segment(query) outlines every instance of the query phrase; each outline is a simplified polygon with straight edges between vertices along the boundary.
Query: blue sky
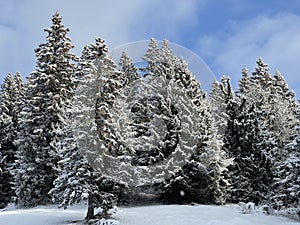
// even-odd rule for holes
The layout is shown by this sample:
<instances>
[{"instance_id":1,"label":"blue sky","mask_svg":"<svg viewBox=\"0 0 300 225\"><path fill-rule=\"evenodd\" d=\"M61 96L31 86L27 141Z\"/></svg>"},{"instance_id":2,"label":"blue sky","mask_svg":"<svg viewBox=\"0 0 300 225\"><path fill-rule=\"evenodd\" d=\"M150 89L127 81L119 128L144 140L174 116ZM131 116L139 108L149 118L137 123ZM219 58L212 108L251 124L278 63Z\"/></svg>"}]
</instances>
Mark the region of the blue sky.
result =
<instances>
[{"instance_id":1,"label":"blue sky","mask_svg":"<svg viewBox=\"0 0 300 225\"><path fill-rule=\"evenodd\" d=\"M270 67L271 74L279 70L286 79L290 87L300 96L300 71L299 67L300 57L300 1L296 0L283 1L279 0L188 0L181 1L167 0L68 0L53 0L49 1L33 0L0 0L0 84L8 72L14 73L18 71L25 77L35 69L35 59L34 50L40 43L45 42L46 33L42 30L51 26L51 16L58 10L63 17L63 23L72 30L69 34L75 47L74 52L79 55L84 45L93 42L95 37L103 37L111 49L128 42L143 40L153 37L159 40L166 39L190 49L201 57L211 69L218 80L222 74L230 75L235 87L240 76L242 68L246 66L251 73L256 66L255 62L260 56Z\"/></svg>"}]
</instances>

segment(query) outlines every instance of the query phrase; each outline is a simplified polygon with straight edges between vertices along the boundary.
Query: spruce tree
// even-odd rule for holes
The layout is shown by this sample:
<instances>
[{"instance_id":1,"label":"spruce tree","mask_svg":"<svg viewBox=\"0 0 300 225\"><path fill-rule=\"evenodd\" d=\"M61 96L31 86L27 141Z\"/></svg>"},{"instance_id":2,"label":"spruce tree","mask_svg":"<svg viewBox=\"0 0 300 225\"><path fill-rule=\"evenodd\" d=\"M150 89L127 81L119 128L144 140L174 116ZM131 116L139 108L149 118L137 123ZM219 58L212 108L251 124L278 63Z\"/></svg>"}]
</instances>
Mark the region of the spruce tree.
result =
<instances>
[{"instance_id":1,"label":"spruce tree","mask_svg":"<svg viewBox=\"0 0 300 225\"><path fill-rule=\"evenodd\" d=\"M140 78L140 74L138 73L138 69L134 64L132 60L128 55L126 52L123 52L120 58L119 65L121 67L120 69L124 74L126 81L124 85L125 85Z\"/></svg>"},{"instance_id":2,"label":"spruce tree","mask_svg":"<svg viewBox=\"0 0 300 225\"><path fill-rule=\"evenodd\" d=\"M273 170L274 160L272 153L276 150L276 145L274 140L260 118L261 110L254 105L248 109L246 105L246 99L237 100L231 100L227 107L229 118L227 131L226 131L224 148L233 159L233 164L229 166L230 194L228 201L237 203L241 201L246 202L251 201L258 204L266 201L266 197L273 182L274 172Z\"/></svg>"},{"instance_id":3,"label":"spruce tree","mask_svg":"<svg viewBox=\"0 0 300 225\"><path fill-rule=\"evenodd\" d=\"M0 110L0 153L2 157L1 162L1 169L2 171L0 175L1 184L0 193L0 200L1 204L0 207L4 207L7 203L11 201L14 194L13 180L14 171L15 167L16 153L17 149L14 142L16 139L17 127L18 123L19 111L18 103L20 99L23 87L23 83L21 78L18 73L13 77L10 73L6 76L3 83L1 87Z\"/></svg>"},{"instance_id":4,"label":"spruce tree","mask_svg":"<svg viewBox=\"0 0 300 225\"><path fill-rule=\"evenodd\" d=\"M243 104L244 112L249 115L254 114L249 112L253 107L256 116L252 118L255 119L259 122L260 131L257 131L256 137L262 135L261 140L265 140L265 144L270 147L265 147L259 151L264 151L268 150L268 156L273 163L273 165L267 170L270 170L268 185L271 186L275 185L282 175L281 175L282 168L288 159L290 154L290 149L285 146L295 138L295 127L298 123L298 119L296 114L297 110L297 105L294 98L294 93L289 88L282 75L277 71L273 77L269 70L268 65L263 62L262 59L257 59L257 66L251 76L248 76L248 71L244 68L242 72L242 77L239 84L237 95L240 99L244 99ZM255 202L266 202L266 195L273 196L274 188L269 188L269 191L263 191L260 199L258 194L257 196ZM257 148L258 140L252 140L253 151ZM227 134L229 141L231 134L234 138L238 132L234 133L229 130ZM235 182L238 174L238 166L232 170L236 170L233 179ZM230 145L226 147L229 150L238 148ZM244 125L238 129L245 131L245 127ZM230 143L243 143L237 140ZM244 115L241 111L239 115ZM236 164L238 164L237 159L235 159ZM255 191L261 190L259 187ZM242 200L245 196L245 195L241 196ZM234 201L238 201L237 197ZM240 171L246 170L245 169L241 169ZM231 119L232 124L234 120ZM237 104L237 108L240 108ZM261 166L263 164L257 164ZM243 167L241 164L239 167ZM250 147L250 142L248 144Z\"/></svg>"},{"instance_id":5,"label":"spruce tree","mask_svg":"<svg viewBox=\"0 0 300 225\"><path fill-rule=\"evenodd\" d=\"M271 101L271 109L274 113L270 120L270 124L275 134L278 138L278 142L279 146L283 146L284 149L278 154L278 158L285 159L289 153L285 146L291 142L295 139L297 134L296 129L299 124L299 119L297 113L298 109L298 105L295 99L295 93L291 90L290 90L288 85L284 78L279 71L276 71L274 78L273 93L274 91L275 95Z\"/></svg>"},{"instance_id":6,"label":"spruce tree","mask_svg":"<svg viewBox=\"0 0 300 225\"><path fill-rule=\"evenodd\" d=\"M168 194L168 190L173 190L173 182L179 179L179 173L174 174L175 168L179 169L188 160L188 166L192 165L194 173L187 175L187 182L194 185L192 189L186 188L194 193L198 202L205 202L224 203L224 191L222 187L226 183L222 177L221 172L223 171L225 162L223 153L220 148L220 143L216 137L216 131L213 125L205 94L201 89L199 83L188 69L187 63L182 59L177 59L168 46L168 42L164 41L159 49L155 40L151 39L144 57L146 67L140 69L142 78L138 78L127 85L126 80L126 73L116 70L108 60L100 62L99 71L103 77L98 107L98 128L100 132L100 139L111 155L119 159L125 159L117 165L122 168L130 163L128 167L138 169L150 166L148 171L144 174L134 170L123 171L120 176L135 174L135 178L141 176L137 183L145 188L153 182L162 182L166 177L170 177L163 192ZM173 193L173 196L180 195L180 190L176 189ZM149 184L148 173L153 175ZM125 132L119 132L118 128L122 128ZM200 174L196 172L203 167ZM170 178L171 173L175 176ZM130 92L128 96L123 95ZM203 201L198 200L205 197ZM166 198L170 199L171 194ZM201 181L197 180L201 176Z\"/></svg>"},{"instance_id":7,"label":"spruce tree","mask_svg":"<svg viewBox=\"0 0 300 225\"><path fill-rule=\"evenodd\" d=\"M242 76L240 80L239 81L238 87L237 94L244 93L246 93L250 88L251 84L250 79L247 68L244 67L242 70Z\"/></svg>"},{"instance_id":8,"label":"spruce tree","mask_svg":"<svg viewBox=\"0 0 300 225\"><path fill-rule=\"evenodd\" d=\"M277 175L274 183L272 186L274 189L270 194L269 202L272 207L277 210L289 208L294 208L298 209L299 214L300 201L299 203L300 193L300 178L299 180L300 174L300 158L299 151L292 151L289 155L285 161L278 165L277 170L276 169Z\"/></svg>"},{"instance_id":9,"label":"spruce tree","mask_svg":"<svg viewBox=\"0 0 300 225\"><path fill-rule=\"evenodd\" d=\"M250 77L246 75L246 70L244 70L238 93L240 93L244 95L249 105L254 104L263 111L261 116L267 125L267 129L271 132L276 140L278 147L276 155L277 159L284 159L288 154L285 150L285 145L292 141L295 137L295 127L298 123L297 114L296 116L297 106L293 91L290 90L282 75L277 71L274 76L269 72L269 68L267 64L265 64L261 58L258 58L255 70Z\"/></svg>"},{"instance_id":10,"label":"spruce tree","mask_svg":"<svg viewBox=\"0 0 300 225\"><path fill-rule=\"evenodd\" d=\"M209 101L215 125L216 126L218 130L218 134L221 135L220 138L223 138L227 126L227 122L228 116L227 117L226 107L228 103L233 97L233 90L231 86L230 78L226 76L222 76L221 81L222 82L214 81L214 82L212 86L209 98Z\"/></svg>"},{"instance_id":11,"label":"spruce tree","mask_svg":"<svg viewBox=\"0 0 300 225\"><path fill-rule=\"evenodd\" d=\"M229 167L232 185L231 188L231 198L228 200L233 202L244 201L252 201L256 203L262 203L267 201L267 196L271 190L270 186L273 184L276 173L275 172L276 163L282 159L284 144L289 138L283 139L279 128L275 123L281 123L286 119L278 116L285 110L280 106L283 102L280 100L280 95L275 86L275 79L269 72L268 66L260 59L257 62L257 66L251 77L248 76L247 69L243 69L241 78L236 96L227 106L228 120L228 124L225 139L224 149L234 158L233 166Z\"/></svg>"},{"instance_id":12,"label":"spruce tree","mask_svg":"<svg viewBox=\"0 0 300 225\"><path fill-rule=\"evenodd\" d=\"M109 192L115 191L111 181L102 176L93 169L87 160L85 154L80 149L73 132L75 128L72 124L72 117L66 117L72 115L72 108L66 110L66 115L64 127L61 131L63 134L60 141L61 147L59 154L61 160L57 162L60 169L59 175L53 182L54 187L50 191L49 193L52 197L52 201L58 204L59 207L64 207L65 209L70 205L76 204L83 200L88 200L88 207L87 214L85 218L87 221L95 217L94 209L101 206L102 212L102 216L108 216L108 210L112 208L116 203L115 195Z\"/></svg>"},{"instance_id":13,"label":"spruce tree","mask_svg":"<svg viewBox=\"0 0 300 225\"><path fill-rule=\"evenodd\" d=\"M85 46L79 64L80 65L77 74L77 87L74 93L74 97L65 106L64 115L64 123L61 130L62 136L59 144L61 147L59 154L61 159L58 163L61 169L59 176L55 179L53 188L50 192L54 202L59 204L60 207L66 208L70 205L75 204L82 200L88 200L88 209L86 219L89 220L94 217L94 208L101 207L103 211L101 215L107 216L109 211L116 203L115 195L111 193L116 186L111 179L103 176L91 166L91 157L90 153L98 142L98 135L88 137L89 143L82 144L83 135L86 131L85 127L92 129L96 127L95 118L96 96L91 96L90 93L95 93L100 90L100 78L96 72L94 63L107 53L107 49L106 45L102 39L96 37L96 43ZM85 121L77 121L84 116Z\"/></svg>"},{"instance_id":14,"label":"spruce tree","mask_svg":"<svg viewBox=\"0 0 300 225\"><path fill-rule=\"evenodd\" d=\"M300 196L300 156L299 152L300 148L300 129L299 124L296 128L297 135L293 141L286 146L288 155L285 159L278 162L275 170L276 174L275 181L272 186L273 190L269 195L269 203L274 209L279 210L283 210L287 209L288 213L298 219L300 218L299 214L300 200L299 202ZM298 112L298 118L299 116L299 110Z\"/></svg>"},{"instance_id":15,"label":"spruce tree","mask_svg":"<svg viewBox=\"0 0 300 225\"><path fill-rule=\"evenodd\" d=\"M98 87L94 92L96 99L96 115L95 115L97 127L99 135L101 141L108 150L113 156L117 156L121 154L120 149L120 144L117 140L116 142L115 133L112 126L111 117L111 108L122 87L126 82L126 80L122 72L118 69L116 64L109 55L110 54L106 53L99 57L93 62L94 68L93 72L97 78L99 82L97 83Z\"/></svg>"},{"instance_id":16,"label":"spruce tree","mask_svg":"<svg viewBox=\"0 0 300 225\"><path fill-rule=\"evenodd\" d=\"M163 41L161 49L154 56L159 59L153 64L149 59L148 64L148 74L151 75L153 80L163 80L162 86L166 91L161 94L163 98L163 109L166 113L167 135L163 142L168 154L178 151L185 151L188 149L193 149L190 155L186 157L187 162L184 166L176 171L174 175L168 178L165 183L162 192L162 197L169 202L185 202L212 203L222 204L225 200L225 189L226 183L221 174L224 168L225 160L223 153L220 148L221 144L217 139L216 129L213 124L211 114L206 97L200 86L199 82L194 78L193 74L189 71L187 63L182 59L177 59L169 48L167 41ZM151 41L147 53L149 53L153 45L153 41ZM196 137L190 144L187 137Z\"/></svg>"},{"instance_id":17,"label":"spruce tree","mask_svg":"<svg viewBox=\"0 0 300 225\"><path fill-rule=\"evenodd\" d=\"M56 130L62 126L62 117L65 101L71 97L74 86L73 76L76 71L76 65L77 57L70 51L73 47L70 39L66 34L70 31L62 23L62 18L57 11L52 18L52 24L50 28L45 30L47 33L46 42L40 45L35 51L37 59L36 70L30 74L24 94L24 99L22 105L17 145L18 147L18 168L16 176L16 192L19 206L31 206L50 202L50 197L47 193L51 190L54 179L57 177L57 163L59 159L56 146L61 134Z\"/></svg>"}]
</instances>

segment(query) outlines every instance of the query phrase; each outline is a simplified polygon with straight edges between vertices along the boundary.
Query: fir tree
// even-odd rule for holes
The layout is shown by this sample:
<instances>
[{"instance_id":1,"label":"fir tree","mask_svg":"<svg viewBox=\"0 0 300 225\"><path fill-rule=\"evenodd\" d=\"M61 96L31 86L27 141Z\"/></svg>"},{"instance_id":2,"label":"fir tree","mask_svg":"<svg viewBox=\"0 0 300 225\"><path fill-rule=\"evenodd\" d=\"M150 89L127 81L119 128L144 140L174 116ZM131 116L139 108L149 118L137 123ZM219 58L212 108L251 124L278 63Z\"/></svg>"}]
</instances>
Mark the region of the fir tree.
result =
<instances>
[{"instance_id":1,"label":"fir tree","mask_svg":"<svg viewBox=\"0 0 300 225\"><path fill-rule=\"evenodd\" d=\"M277 172L288 155L289 150L284 146L294 138L295 132L294 128L297 123L296 113L297 107L294 98L293 92L289 90L288 86L279 72L272 76L269 71L268 65L263 62L262 59L258 59L257 66L251 76L248 76L248 72L246 68L243 69L236 97L227 106L227 110L229 118L225 139L224 149L234 157L234 164L230 168L230 173L232 185L230 201L252 201L258 203L267 202L268 195L272 195L273 191L271 187L277 176Z\"/></svg>"},{"instance_id":2,"label":"fir tree","mask_svg":"<svg viewBox=\"0 0 300 225\"><path fill-rule=\"evenodd\" d=\"M165 40L160 51L161 55L154 68L150 68L149 74L153 74L156 79L164 78L167 85L163 84L166 90L166 95L163 97L167 107L165 107L170 114L167 124L171 124L171 129L167 132L171 135L164 140L164 146L170 146L169 153L179 148L183 151L189 148L194 149L187 158L188 162L172 176L167 180L163 190L163 198L170 202L189 202L194 201L200 203L217 203L222 204L225 200L225 192L224 187L226 183L221 174L224 168L225 160L224 156L220 148L221 144L217 139L216 130L212 122L211 112L210 112L205 94L202 90L199 83L188 69L187 63L182 59L179 60L174 57ZM190 136L197 137L190 146L185 146L187 139L185 139ZM193 120L193 124L188 123Z\"/></svg>"},{"instance_id":3,"label":"fir tree","mask_svg":"<svg viewBox=\"0 0 300 225\"><path fill-rule=\"evenodd\" d=\"M227 117L226 107L228 103L233 97L233 90L231 86L230 78L222 75L221 82L215 81L214 82L212 86L209 98L209 101L214 121L216 126L218 130L218 134L221 135L220 138L223 138L227 125Z\"/></svg>"},{"instance_id":4,"label":"fir tree","mask_svg":"<svg viewBox=\"0 0 300 225\"><path fill-rule=\"evenodd\" d=\"M246 93L250 88L251 84L249 74L248 76L248 71L246 67L245 66L242 70L242 76L240 80L239 81L238 87L237 94L242 93Z\"/></svg>"},{"instance_id":5,"label":"fir tree","mask_svg":"<svg viewBox=\"0 0 300 225\"><path fill-rule=\"evenodd\" d=\"M115 195L107 191L113 192L114 190L107 187L108 181L93 169L83 153L79 148L80 147L76 141L73 132L74 128L72 124L72 118L65 118L65 123L61 131L63 134L60 143L61 148L59 152L61 160L58 163L59 168L61 168L59 175L53 182L54 187L50 191L49 193L52 197L52 201L59 204L59 207L64 207L65 209L70 205L76 204L83 200L88 200L88 210L85 218L88 220L94 218L94 209L98 207L102 207L102 216L108 216L108 210L112 208L116 203ZM66 110L66 115L72 115L72 111L71 108Z\"/></svg>"},{"instance_id":6,"label":"fir tree","mask_svg":"<svg viewBox=\"0 0 300 225\"><path fill-rule=\"evenodd\" d=\"M137 67L134 64L132 60L127 54L126 52L123 52L120 59L119 66L121 67L121 71L123 72L126 79L125 85L140 78L140 73L139 75Z\"/></svg>"},{"instance_id":7,"label":"fir tree","mask_svg":"<svg viewBox=\"0 0 300 225\"><path fill-rule=\"evenodd\" d=\"M52 183L57 176L57 163L59 159L56 146L60 135L57 130L62 124L61 118L66 100L72 96L71 91L74 87L73 76L76 70L75 62L78 58L70 51L73 47L70 39L67 35L69 29L64 27L62 23L62 18L57 11L52 18L52 26L48 29L44 29L48 34L46 38L46 43L40 45L35 51L37 59L36 70L30 74L24 95L20 120L18 139L17 143L18 149L18 168L16 178L16 191L19 205L24 206L29 206L46 203L50 201L50 197L48 193L52 187Z\"/></svg>"},{"instance_id":8,"label":"fir tree","mask_svg":"<svg viewBox=\"0 0 300 225\"><path fill-rule=\"evenodd\" d=\"M100 77L100 89L98 93L96 105L96 122L99 134L100 140L108 150L111 155L115 156L119 156L123 154L122 149L122 144L117 140L115 132L113 126L111 110L115 100L119 95L123 86L125 85L126 79L124 75L117 67L117 66L107 53L94 62L96 69L97 76Z\"/></svg>"},{"instance_id":9,"label":"fir tree","mask_svg":"<svg viewBox=\"0 0 300 225\"><path fill-rule=\"evenodd\" d=\"M300 196L300 178L299 180L300 174L300 156L298 151L290 153L289 157L282 163L278 166L276 172L278 173L275 180L273 187L275 191L271 192L270 201L271 206L275 209L278 210L286 208L298 208L299 210L300 204L299 200Z\"/></svg>"},{"instance_id":10,"label":"fir tree","mask_svg":"<svg viewBox=\"0 0 300 225\"><path fill-rule=\"evenodd\" d=\"M275 142L270 135L268 131L264 126L264 121L259 120L261 111L253 105L251 108L247 108L245 104L245 98L240 101L231 101L228 107L228 113L229 117L228 124L228 128L226 132L224 147L230 155L230 156L234 158L232 166L229 167L229 175L231 184L229 202L234 202L236 203L242 201L247 202L251 201L257 204L264 202L272 184L274 175L273 171L274 159L272 153L277 150Z\"/></svg>"},{"instance_id":11,"label":"fir tree","mask_svg":"<svg viewBox=\"0 0 300 225\"><path fill-rule=\"evenodd\" d=\"M285 145L292 141L295 136L295 131L294 127L299 123L296 115L297 107L294 97L294 93L290 91L287 84L281 74L277 71L275 75L270 74L268 65L263 62L262 59L257 59L257 66L251 77L248 77L245 69L240 83L239 92L245 96L249 105L254 104L263 111L262 118L267 124L267 129L273 134L279 148L277 154L278 159L284 159L288 153L284 151Z\"/></svg>"},{"instance_id":12,"label":"fir tree","mask_svg":"<svg viewBox=\"0 0 300 225\"><path fill-rule=\"evenodd\" d=\"M273 190L269 195L269 202L273 208L277 210L286 209L291 209L289 213L293 215L299 219L299 213L300 201L299 203L300 195L300 156L299 152L300 148L300 129L299 125L296 127L297 135L294 140L286 146L287 150L290 154L284 160L277 162L275 182L272 186ZM299 110L298 115L299 117Z\"/></svg>"},{"instance_id":13,"label":"fir tree","mask_svg":"<svg viewBox=\"0 0 300 225\"><path fill-rule=\"evenodd\" d=\"M274 78L273 92L275 93L274 97L270 101L271 106L271 110L273 114L270 119L270 123L272 130L278 138L278 145L283 147L281 148L285 148L286 145L291 142L296 138L296 134L295 129L299 123L299 119L297 115L298 106L295 99L295 93L291 90L290 90L288 85L284 78L279 71L276 71ZM278 154L278 158L285 159L289 153L288 149L283 149L283 151Z\"/></svg>"},{"instance_id":14,"label":"fir tree","mask_svg":"<svg viewBox=\"0 0 300 225\"><path fill-rule=\"evenodd\" d=\"M85 46L79 63L77 88L73 98L69 105L65 110L66 123L64 127L65 131L63 132L61 156L62 160L58 162L61 167L61 173L54 182L54 187L50 192L54 200L62 206L66 207L78 202L83 199L88 200L88 209L86 217L87 220L94 218L94 209L98 207L102 208L102 216L108 216L108 210L112 208L116 203L116 193L119 186L114 182L112 178L103 176L94 168L99 168L98 164L102 162L97 153L98 148L102 145L99 139L95 117L96 117L97 93L101 91L102 77L101 71L103 68L98 66L98 62L107 56L107 48L105 43L101 38L96 38L96 42L87 46Z\"/></svg>"},{"instance_id":15,"label":"fir tree","mask_svg":"<svg viewBox=\"0 0 300 225\"><path fill-rule=\"evenodd\" d=\"M0 192L0 196L1 208L13 199L11 199L14 194L13 179L15 167L16 153L17 149L14 143L16 139L17 128L18 124L19 111L19 107L18 103L21 97L23 90L23 82L18 72L14 77L10 74L7 75L1 87L0 113L0 152L2 157L1 162L1 167L2 171L0 175L1 185Z\"/></svg>"}]
</instances>

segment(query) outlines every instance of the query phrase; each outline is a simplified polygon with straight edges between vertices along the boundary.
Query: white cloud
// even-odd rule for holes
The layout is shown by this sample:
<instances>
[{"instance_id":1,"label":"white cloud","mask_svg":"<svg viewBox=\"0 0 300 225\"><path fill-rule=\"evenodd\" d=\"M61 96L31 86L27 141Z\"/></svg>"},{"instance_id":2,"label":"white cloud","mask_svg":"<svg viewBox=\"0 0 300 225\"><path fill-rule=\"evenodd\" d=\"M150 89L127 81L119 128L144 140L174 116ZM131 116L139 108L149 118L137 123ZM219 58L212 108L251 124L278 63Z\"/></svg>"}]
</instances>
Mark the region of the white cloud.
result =
<instances>
[{"instance_id":1,"label":"white cloud","mask_svg":"<svg viewBox=\"0 0 300 225\"><path fill-rule=\"evenodd\" d=\"M105 39L110 48L129 42L153 37L158 38L165 38L175 41L183 37L185 34L181 32L181 26L187 24L194 23L198 8L202 6L206 0L199 1L195 0L176 1L170 0L161 1L157 0L88 0L84 1L78 0L55 0L51 1L29 0L20 1L12 0L0 8L0 25L8 23L11 29L9 30L0 26L0 34L4 34L0 39L0 83L4 76L10 71L14 72L18 69L25 77L34 69L35 61L34 50L40 43L45 42L45 34L43 30L51 25L51 16L58 10L63 17L63 23L71 29L70 36L75 46L75 53L80 54L83 46L94 41L94 37L101 37ZM10 38L2 38L8 36Z\"/></svg>"},{"instance_id":2,"label":"white cloud","mask_svg":"<svg viewBox=\"0 0 300 225\"><path fill-rule=\"evenodd\" d=\"M200 51L204 53L206 58L208 58L213 62L214 72L219 78L222 73L228 74L233 77L234 84L240 78L241 70L245 65L251 73L254 69L256 60L261 56L265 62L270 65L272 74L278 69L285 77L290 86L299 94L299 87L300 81L298 73L299 69L300 49L300 16L289 14L278 14L273 16L261 16L247 21L239 22L232 22L229 31L223 37L207 36L200 39Z\"/></svg>"}]
</instances>

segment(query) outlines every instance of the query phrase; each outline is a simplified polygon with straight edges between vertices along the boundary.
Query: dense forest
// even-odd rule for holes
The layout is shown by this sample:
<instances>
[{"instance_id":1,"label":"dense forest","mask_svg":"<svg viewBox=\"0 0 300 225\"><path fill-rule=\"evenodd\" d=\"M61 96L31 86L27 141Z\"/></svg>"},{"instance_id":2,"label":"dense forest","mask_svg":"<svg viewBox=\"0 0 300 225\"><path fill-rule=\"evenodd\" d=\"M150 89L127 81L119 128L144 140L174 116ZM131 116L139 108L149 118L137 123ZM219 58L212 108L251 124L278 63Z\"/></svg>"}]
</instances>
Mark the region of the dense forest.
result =
<instances>
[{"instance_id":1,"label":"dense forest","mask_svg":"<svg viewBox=\"0 0 300 225\"><path fill-rule=\"evenodd\" d=\"M124 51L118 62L111 58L105 41L99 38L84 48L80 57L72 53L73 46L68 35L69 29L64 26L59 13L54 13L50 29L44 29L47 34L45 43L40 44L35 50L36 58L36 68L24 81L19 73L6 75L0 91L0 208L12 202L19 207L31 207L42 204L54 203L66 208L83 200L88 202L87 220L95 217L94 209L99 207L103 209L101 216L107 217L111 208L118 205L151 201L184 204L196 203L205 204L220 204L246 202L264 205L268 214L275 210L287 210L291 214L300 216L300 158L299 107L293 93L279 71L273 75L260 57L257 61L257 66L250 74L246 68L241 68L241 76L237 89L233 90L229 76L223 76L212 84L210 93L205 93L184 59L174 56L165 39L161 44L152 38L143 57L144 65L137 66Z\"/></svg>"}]
</instances>

